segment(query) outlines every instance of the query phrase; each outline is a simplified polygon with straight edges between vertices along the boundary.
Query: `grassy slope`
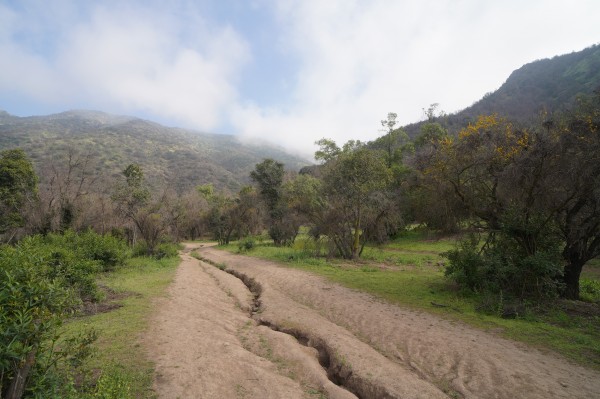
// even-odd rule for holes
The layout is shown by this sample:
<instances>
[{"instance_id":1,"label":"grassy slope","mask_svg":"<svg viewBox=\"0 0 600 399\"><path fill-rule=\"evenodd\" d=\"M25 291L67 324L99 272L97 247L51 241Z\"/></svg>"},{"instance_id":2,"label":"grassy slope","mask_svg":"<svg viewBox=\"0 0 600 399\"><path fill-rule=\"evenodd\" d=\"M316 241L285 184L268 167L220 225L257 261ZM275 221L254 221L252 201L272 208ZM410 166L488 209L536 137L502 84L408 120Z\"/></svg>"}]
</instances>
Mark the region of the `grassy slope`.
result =
<instances>
[{"instance_id":1,"label":"grassy slope","mask_svg":"<svg viewBox=\"0 0 600 399\"><path fill-rule=\"evenodd\" d=\"M65 327L67 336L92 328L98 332L98 339L95 345L97 352L87 366L91 370L99 370L117 372L123 380L130 384L132 397L141 398L154 397L151 390L153 367L145 355L138 339L147 326L149 316L152 310L153 300L165 294L166 288L173 278L180 258L169 258L158 261L146 258L135 258L128 261L127 267L103 276L100 280L101 284L125 296L117 301L122 307L108 312L72 319Z\"/></svg>"},{"instance_id":2,"label":"grassy slope","mask_svg":"<svg viewBox=\"0 0 600 399\"><path fill-rule=\"evenodd\" d=\"M459 291L443 276L443 260L440 253L452 248L455 242L451 239L425 240L413 233L399 239L381 248L367 248L358 263L313 257L301 239L293 248L276 248L266 245L258 246L246 254L276 261L321 275L346 286L368 292L398 304L440 315L449 319L462 321L479 328L544 349L551 349L581 364L600 369L600 318L596 304L596 316L584 316L564 310L564 303L550 305L546 308L529 311L518 319L505 319L493 314L485 314L476 311L476 306L486 299L480 296ZM584 277L600 279L600 265L593 264L584 272ZM234 244L223 248L236 252L239 248ZM432 302L449 306L443 308L433 307ZM499 297L491 300L499 302Z\"/></svg>"}]
</instances>

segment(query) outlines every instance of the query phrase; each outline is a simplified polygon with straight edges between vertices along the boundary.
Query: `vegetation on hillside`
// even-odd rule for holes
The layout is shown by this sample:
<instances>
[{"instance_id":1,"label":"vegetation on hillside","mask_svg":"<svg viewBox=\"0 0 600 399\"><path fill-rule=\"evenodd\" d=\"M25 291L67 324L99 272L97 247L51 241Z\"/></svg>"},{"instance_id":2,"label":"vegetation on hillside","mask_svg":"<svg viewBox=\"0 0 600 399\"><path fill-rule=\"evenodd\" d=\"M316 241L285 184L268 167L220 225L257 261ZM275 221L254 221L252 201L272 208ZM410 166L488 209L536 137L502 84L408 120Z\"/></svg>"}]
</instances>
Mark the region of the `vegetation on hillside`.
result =
<instances>
[{"instance_id":1,"label":"vegetation on hillside","mask_svg":"<svg viewBox=\"0 0 600 399\"><path fill-rule=\"evenodd\" d=\"M50 116L18 117L0 112L0 150L20 148L28 155L43 181L45 174L49 178L55 168L60 168L71 152L90 159L88 168L98 181L109 182L131 163L139 164L144 170L150 185L155 189L163 189L167 185L180 194L200 184L211 184L219 190L235 192L249 182L249 174L255 164L264 158L273 158L285 163L290 168L296 170L310 163L275 147L242 143L234 136L203 133L181 129L165 127L145 120L90 111L71 111Z\"/></svg>"}]
</instances>

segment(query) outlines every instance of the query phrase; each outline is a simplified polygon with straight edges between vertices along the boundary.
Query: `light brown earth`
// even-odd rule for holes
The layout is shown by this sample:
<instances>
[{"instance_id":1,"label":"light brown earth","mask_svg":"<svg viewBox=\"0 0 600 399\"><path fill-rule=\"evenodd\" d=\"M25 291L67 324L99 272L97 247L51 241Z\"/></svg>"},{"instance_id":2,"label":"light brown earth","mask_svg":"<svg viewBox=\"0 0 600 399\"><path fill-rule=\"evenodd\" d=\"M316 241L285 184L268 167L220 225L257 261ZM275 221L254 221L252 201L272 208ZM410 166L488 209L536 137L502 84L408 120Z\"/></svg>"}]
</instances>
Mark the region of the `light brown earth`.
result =
<instances>
[{"instance_id":1,"label":"light brown earth","mask_svg":"<svg viewBox=\"0 0 600 399\"><path fill-rule=\"evenodd\" d=\"M145 341L150 356L156 363L155 389L159 398L462 398L600 398L600 373L575 365L556 355L544 353L461 324L389 304L372 296L336 285L320 277L265 261L228 253L209 247L200 248L201 256L215 264L226 264L227 272L191 257L188 252L201 244L187 246L168 296L159 303Z\"/></svg>"}]
</instances>

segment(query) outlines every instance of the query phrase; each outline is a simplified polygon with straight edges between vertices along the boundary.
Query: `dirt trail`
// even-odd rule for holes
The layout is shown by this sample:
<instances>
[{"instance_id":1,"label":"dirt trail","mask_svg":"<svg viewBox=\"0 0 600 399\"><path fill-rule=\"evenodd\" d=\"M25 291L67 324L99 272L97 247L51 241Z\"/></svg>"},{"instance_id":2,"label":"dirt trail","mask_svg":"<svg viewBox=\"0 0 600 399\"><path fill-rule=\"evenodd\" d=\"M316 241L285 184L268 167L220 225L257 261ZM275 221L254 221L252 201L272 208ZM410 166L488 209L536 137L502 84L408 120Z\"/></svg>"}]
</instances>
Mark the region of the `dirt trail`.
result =
<instances>
[{"instance_id":1,"label":"dirt trail","mask_svg":"<svg viewBox=\"0 0 600 399\"><path fill-rule=\"evenodd\" d=\"M158 306L155 322L148 336L148 348L157 365L156 389L160 398L291 398L295 397L364 398L600 398L600 373L574 365L565 360L483 332L427 314L408 310L386 303L371 296L333 284L320 277L253 258L231 254L207 247L200 250L202 256L213 262L227 265L229 273L184 255L168 300Z\"/></svg>"}]
</instances>

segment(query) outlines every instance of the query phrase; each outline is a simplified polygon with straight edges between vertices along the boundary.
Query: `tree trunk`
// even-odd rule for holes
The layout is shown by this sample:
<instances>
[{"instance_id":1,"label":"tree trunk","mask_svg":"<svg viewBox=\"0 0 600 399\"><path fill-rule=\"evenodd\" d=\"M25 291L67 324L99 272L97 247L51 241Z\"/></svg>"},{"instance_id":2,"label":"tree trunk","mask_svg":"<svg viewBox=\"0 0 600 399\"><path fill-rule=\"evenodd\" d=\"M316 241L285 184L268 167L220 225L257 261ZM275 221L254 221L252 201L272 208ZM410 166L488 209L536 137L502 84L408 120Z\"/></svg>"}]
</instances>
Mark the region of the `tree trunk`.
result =
<instances>
[{"instance_id":1,"label":"tree trunk","mask_svg":"<svg viewBox=\"0 0 600 399\"><path fill-rule=\"evenodd\" d=\"M7 392L6 399L20 399L24 393L26 380L31 369L35 362L35 348L28 353L28 354L23 364L17 371Z\"/></svg>"},{"instance_id":2,"label":"tree trunk","mask_svg":"<svg viewBox=\"0 0 600 399\"><path fill-rule=\"evenodd\" d=\"M358 211L357 217L355 221L354 228L354 234L352 246L352 259L356 259L359 257L360 241L360 233L361 215L360 208Z\"/></svg>"},{"instance_id":3,"label":"tree trunk","mask_svg":"<svg viewBox=\"0 0 600 399\"><path fill-rule=\"evenodd\" d=\"M567 299L577 300L579 299L580 287L579 283L580 279L580 276L583 266L586 263L578 259L572 259L575 257L572 257L566 260L569 262L565 265L564 271L563 280L565 284L565 289L563 293L563 297Z\"/></svg>"}]
</instances>

